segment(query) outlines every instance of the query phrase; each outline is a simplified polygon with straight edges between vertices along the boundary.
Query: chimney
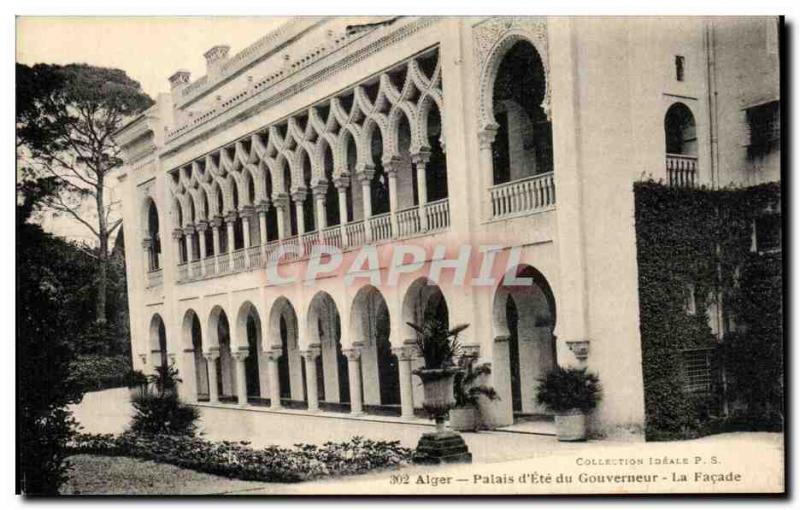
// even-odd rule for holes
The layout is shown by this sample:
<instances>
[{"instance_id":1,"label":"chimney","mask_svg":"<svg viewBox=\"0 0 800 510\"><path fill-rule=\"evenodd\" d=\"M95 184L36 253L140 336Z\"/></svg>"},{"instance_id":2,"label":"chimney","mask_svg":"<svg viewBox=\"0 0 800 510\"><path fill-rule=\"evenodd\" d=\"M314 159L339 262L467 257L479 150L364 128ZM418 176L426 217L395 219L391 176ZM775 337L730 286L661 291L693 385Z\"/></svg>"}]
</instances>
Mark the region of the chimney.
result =
<instances>
[{"instance_id":1,"label":"chimney","mask_svg":"<svg viewBox=\"0 0 800 510\"><path fill-rule=\"evenodd\" d=\"M204 53L207 65L207 75L211 78L218 75L222 66L228 59L228 53L231 47L227 45L218 45L211 48L211 49Z\"/></svg>"},{"instance_id":2,"label":"chimney","mask_svg":"<svg viewBox=\"0 0 800 510\"><path fill-rule=\"evenodd\" d=\"M169 77L170 86L173 98L177 99L184 88L189 84L190 80L190 72L186 70L179 70Z\"/></svg>"}]
</instances>

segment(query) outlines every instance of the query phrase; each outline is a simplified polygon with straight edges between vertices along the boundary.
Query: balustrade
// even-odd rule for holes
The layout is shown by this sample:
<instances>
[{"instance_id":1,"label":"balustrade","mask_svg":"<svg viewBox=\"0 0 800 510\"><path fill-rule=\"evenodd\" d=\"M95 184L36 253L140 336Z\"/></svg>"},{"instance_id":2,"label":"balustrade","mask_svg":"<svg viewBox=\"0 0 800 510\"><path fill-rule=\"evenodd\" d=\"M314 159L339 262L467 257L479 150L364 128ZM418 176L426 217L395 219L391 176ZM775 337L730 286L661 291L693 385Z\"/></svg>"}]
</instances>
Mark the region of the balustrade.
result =
<instances>
[{"instance_id":1,"label":"balustrade","mask_svg":"<svg viewBox=\"0 0 800 510\"><path fill-rule=\"evenodd\" d=\"M696 183L697 169L697 156L691 156L672 154L666 154L666 161L667 178L670 186L679 187L695 187Z\"/></svg>"},{"instance_id":2,"label":"balustrade","mask_svg":"<svg viewBox=\"0 0 800 510\"><path fill-rule=\"evenodd\" d=\"M500 217L513 215L521 213L547 209L555 205L555 189L553 173L549 172L493 186L490 190L493 217Z\"/></svg>"}]
</instances>

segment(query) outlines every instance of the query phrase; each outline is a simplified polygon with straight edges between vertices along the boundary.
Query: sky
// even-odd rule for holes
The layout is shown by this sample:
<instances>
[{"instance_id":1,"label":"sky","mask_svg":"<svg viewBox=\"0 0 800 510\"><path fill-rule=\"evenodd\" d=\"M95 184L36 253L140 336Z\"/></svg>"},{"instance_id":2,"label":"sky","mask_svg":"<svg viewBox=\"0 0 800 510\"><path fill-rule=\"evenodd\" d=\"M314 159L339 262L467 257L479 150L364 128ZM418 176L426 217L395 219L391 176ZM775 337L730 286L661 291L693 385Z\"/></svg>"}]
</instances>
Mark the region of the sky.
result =
<instances>
[{"instance_id":1,"label":"sky","mask_svg":"<svg viewBox=\"0 0 800 510\"><path fill-rule=\"evenodd\" d=\"M37 63L52 63L56 64L83 63L99 66L120 68L141 84L145 92L154 98L161 92L169 92L168 77L179 69L190 70L193 80L205 75L205 51L218 44L229 44L233 55L282 23L286 18L264 17L60 17L18 17L17 22L17 62L31 65ZM45 213L38 220L46 230L73 240L95 244L95 238L85 227L69 216Z\"/></svg>"},{"instance_id":2,"label":"sky","mask_svg":"<svg viewBox=\"0 0 800 510\"><path fill-rule=\"evenodd\" d=\"M160 92L169 92L168 77L179 69L190 70L193 80L205 75L204 52L218 44L231 45L231 56L281 24L287 18L267 17L196 17L21 17L17 18L17 62L31 65L37 63L53 63L58 64L79 63L123 69L131 77L141 83L144 91L154 98Z\"/></svg>"}]
</instances>

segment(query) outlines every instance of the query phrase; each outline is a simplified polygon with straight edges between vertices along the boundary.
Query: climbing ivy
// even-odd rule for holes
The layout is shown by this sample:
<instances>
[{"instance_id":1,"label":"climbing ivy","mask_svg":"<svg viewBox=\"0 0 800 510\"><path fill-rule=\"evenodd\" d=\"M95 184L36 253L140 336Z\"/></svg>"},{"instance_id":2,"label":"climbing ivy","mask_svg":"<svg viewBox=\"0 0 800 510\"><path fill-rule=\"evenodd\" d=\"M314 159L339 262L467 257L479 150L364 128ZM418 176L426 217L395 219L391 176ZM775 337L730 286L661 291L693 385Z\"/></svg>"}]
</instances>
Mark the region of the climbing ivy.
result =
<instances>
[{"instance_id":1,"label":"climbing ivy","mask_svg":"<svg viewBox=\"0 0 800 510\"><path fill-rule=\"evenodd\" d=\"M780 207L780 184L768 184L747 188L715 190L674 188L650 181L634 184L641 333L646 415L646 437L652 440L693 437L736 424L761 429L774 429L782 416L782 286L780 254L762 255L752 251L754 219L768 211L778 212ZM710 394L699 396L685 391L682 351L713 348L724 367L720 383ZM720 341L710 328L709 309L722 306L722 329L725 333ZM767 421L753 419L765 413L771 416Z\"/></svg>"}]
</instances>

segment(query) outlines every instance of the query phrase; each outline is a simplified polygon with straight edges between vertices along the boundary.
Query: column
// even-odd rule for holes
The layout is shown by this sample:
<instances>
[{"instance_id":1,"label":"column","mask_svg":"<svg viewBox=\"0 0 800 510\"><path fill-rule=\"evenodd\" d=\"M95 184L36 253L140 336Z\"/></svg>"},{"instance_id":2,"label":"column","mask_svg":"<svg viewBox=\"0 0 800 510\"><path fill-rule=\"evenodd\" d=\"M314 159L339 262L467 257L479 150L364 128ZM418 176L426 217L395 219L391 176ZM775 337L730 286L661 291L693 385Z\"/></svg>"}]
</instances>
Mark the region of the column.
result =
<instances>
[{"instance_id":1,"label":"column","mask_svg":"<svg viewBox=\"0 0 800 510\"><path fill-rule=\"evenodd\" d=\"M270 395L270 409L281 409L281 393L278 362L281 355L281 350L273 349L266 352L268 379Z\"/></svg>"},{"instance_id":2,"label":"column","mask_svg":"<svg viewBox=\"0 0 800 510\"><path fill-rule=\"evenodd\" d=\"M392 232L392 236L397 236L399 232L397 221L398 200L397 177L398 167L399 161L392 159L384 163L384 168L388 179L390 210L390 217Z\"/></svg>"},{"instance_id":3,"label":"column","mask_svg":"<svg viewBox=\"0 0 800 510\"><path fill-rule=\"evenodd\" d=\"M153 262L154 257L152 252L154 244L152 239L146 236L142 241L142 246L144 253L144 263L143 267L145 273L155 270L155 265Z\"/></svg>"},{"instance_id":4,"label":"column","mask_svg":"<svg viewBox=\"0 0 800 510\"><path fill-rule=\"evenodd\" d=\"M193 273L192 263L194 259L193 238L196 231L193 225L187 225L183 230L185 237L187 260L187 273L190 277L194 276Z\"/></svg>"},{"instance_id":5,"label":"column","mask_svg":"<svg viewBox=\"0 0 800 510\"><path fill-rule=\"evenodd\" d=\"M183 236L183 232L181 228L177 228L172 231L172 236L174 244L175 255L175 259L178 264L182 263L181 256L181 248L180 244Z\"/></svg>"},{"instance_id":6,"label":"column","mask_svg":"<svg viewBox=\"0 0 800 510\"><path fill-rule=\"evenodd\" d=\"M350 245L347 238L346 225L349 220L348 216L347 201L347 188L350 184L349 177L341 176L335 179L335 183L337 190L339 207L340 229L341 237L343 246Z\"/></svg>"},{"instance_id":7,"label":"column","mask_svg":"<svg viewBox=\"0 0 800 510\"><path fill-rule=\"evenodd\" d=\"M497 415L494 419L493 425L503 426L513 424L513 411L510 360L509 340L508 336L502 335L495 338L492 348L492 384L500 398L496 404Z\"/></svg>"},{"instance_id":8,"label":"column","mask_svg":"<svg viewBox=\"0 0 800 510\"><path fill-rule=\"evenodd\" d=\"M313 187L313 195L315 202L316 221L318 236L320 243L323 243L323 230L327 227L326 204L326 197L327 185L324 180Z\"/></svg>"},{"instance_id":9,"label":"column","mask_svg":"<svg viewBox=\"0 0 800 510\"><path fill-rule=\"evenodd\" d=\"M260 248L262 261L262 267L265 263L266 245L268 241L267 236L267 231L266 216L269 206L269 201L261 201L256 207L256 211L258 215L259 225Z\"/></svg>"},{"instance_id":10,"label":"column","mask_svg":"<svg viewBox=\"0 0 800 510\"><path fill-rule=\"evenodd\" d=\"M399 381L400 387L401 411L401 417L405 419L410 419L414 417L413 390L412 384L411 363L412 356L411 347L396 347L392 349L398 360Z\"/></svg>"},{"instance_id":11,"label":"column","mask_svg":"<svg viewBox=\"0 0 800 510\"><path fill-rule=\"evenodd\" d=\"M414 164L417 177L418 204L419 208L420 227L421 231L426 231L428 228L427 213L426 209L427 197L426 165L430 158L430 150L422 150L411 157Z\"/></svg>"},{"instance_id":12,"label":"column","mask_svg":"<svg viewBox=\"0 0 800 510\"><path fill-rule=\"evenodd\" d=\"M366 242L369 243L372 241L372 236L370 220L372 214L371 193L371 180L374 175L374 168L370 165L361 165L361 169L357 172L358 179L361 184L362 190L362 197L364 224Z\"/></svg>"},{"instance_id":13,"label":"column","mask_svg":"<svg viewBox=\"0 0 800 510\"><path fill-rule=\"evenodd\" d=\"M216 365L216 361L219 357L219 350L213 350L208 352L204 352L203 355L207 362L208 372L209 396L209 402L213 404L219 403L218 384L218 375Z\"/></svg>"},{"instance_id":14,"label":"column","mask_svg":"<svg viewBox=\"0 0 800 510\"><path fill-rule=\"evenodd\" d=\"M319 349L312 348L301 352L301 355L305 361L306 371L306 389L308 401L308 411L315 412L319 410L319 405L317 383L317 369L316 360L320 353Z\"/></svg>"},{"instance_id":15,"label":"column","mask_svg":"<svg viewBox=\"0 0 800 510\"><path fill-rule=\"evenodd\" d=\"M245 406L247 403L246 369L245 361L249 353L246 349L240 349L231 353L236 362L236 385L237 401L240 406Z\"/></svg>"},{"instance_id":16,"label":"column","mask_svg":"<svg viewBox=\"0 0 800 510\"><path fill-rule=\"evenodd\" d=\"M292 197L295 202L296 213L297 223L298 237L301 237L305 232L305 221L303 205L307 194L306 190L303 188L299 188L292 193Z\"/></svg>"},{"instance_id":17,"label":"column","mask_svg":"<svg viewBox=\"0 0 800 510\"><path fill-rule=\"evenodd\" d=\"M278 194L273 199L273 203L276 208L277 221L278 225L278 236L280 240L285 239L287 235L286 221L288 220L288 213L287 209L288 201L288 197L284 194ZM291 231L289 228L289 234Z\"/></svg>"},{"instance_id":18,"label":"column","mask_svg":"<svg viewBox=\"0 0 800 510\"><path fill-rule=\"evenodd\" d=\"M249 249L252 243L250 236L250 219L254 211L253 206L243 206L241 209L240 215L242 219L244 252L245 256L245 267L250 268L250 258Z\"/></svg>"},{"instance_id":19,"label":"column","mask_svg":"<svg viewBox=\"0 0 800 510\"><path fill-rule=\"evenodd\" d=\"M207 272L206 265L207 250L206 239L205 231L206 232L208 228L208 221L201 220L196 227L199 240L200 258L200 274L204 276Z\"/></svg>"},{"instance_id":20,"label":"column","mask_svg":"<svg viewBox=\"0 0 800 510\"><path fill-rule=\"evenodd\" d=\"M219 217L214 217L211 221L213 240L214 266L214 270L215 274L219 272L219 265L218 261L221 250L220 234L220 230L222 223L222 219Z\"/></svg>"},{"instance_id":21,"label":"column","mask_svg":"<svg viewBox=\"0 0 800 510\"><path fill-rule=\"evenodd\" d=\"M359 347L355 345L350 349L344 349L343 352L347 357L348 361L348 372L351 410L351 415L359 415L363 414L363 409L361 385L361 372L360 359L361 351Z\"/></svg>"},{"instance_id":22,"label":"column","mask_svg":"<svg viewBox=\"0 0 800 510\"><path fill-rule=\"evenodd\" d=\"M228 263L229 264L228 269L229 271L233 271L234 263L233 259L234 255L233 254L235 245L234 232L234 224L238 214L234 211L230 211L225 218L227 230L227 239Z\"/></svg>"},{"instance_id":23,"label":"column","mask_svg":"<svg viewBox=\"0 0 800 510\"><path fill-rule=\"evenodd\" d=\"M479 166L485 189L482 195L482 208L483 218L490 218L494 215L493 206L491 199L491 195L488 190L493 186L494 180L492 147L499 125L493 124L486 127L478 133L479 145Z\"/></svg>"}]
</instances>

